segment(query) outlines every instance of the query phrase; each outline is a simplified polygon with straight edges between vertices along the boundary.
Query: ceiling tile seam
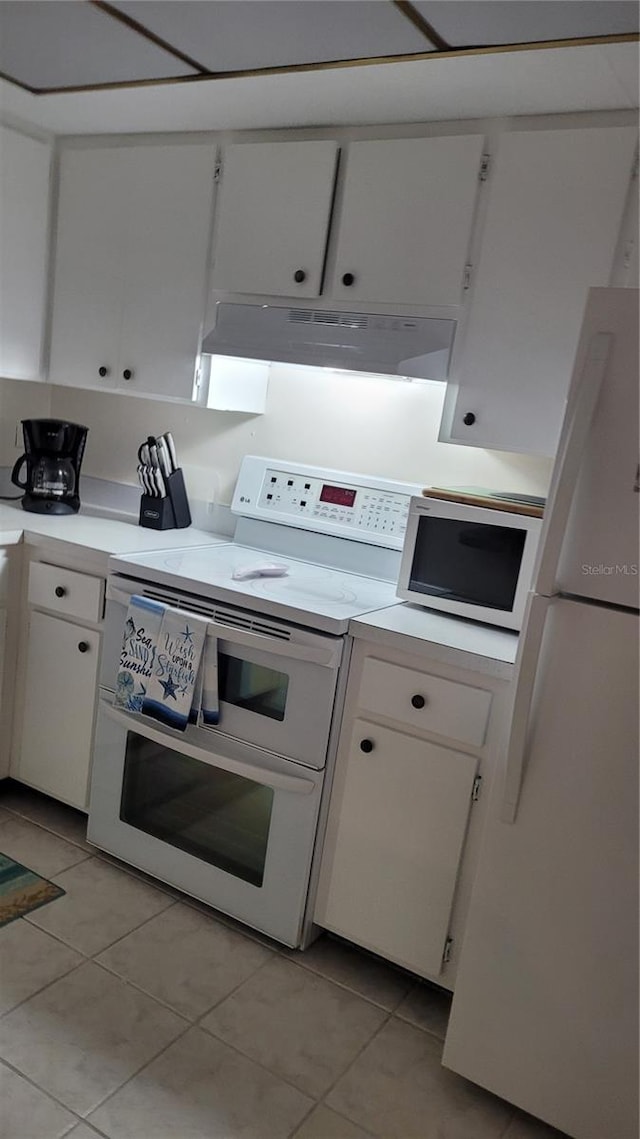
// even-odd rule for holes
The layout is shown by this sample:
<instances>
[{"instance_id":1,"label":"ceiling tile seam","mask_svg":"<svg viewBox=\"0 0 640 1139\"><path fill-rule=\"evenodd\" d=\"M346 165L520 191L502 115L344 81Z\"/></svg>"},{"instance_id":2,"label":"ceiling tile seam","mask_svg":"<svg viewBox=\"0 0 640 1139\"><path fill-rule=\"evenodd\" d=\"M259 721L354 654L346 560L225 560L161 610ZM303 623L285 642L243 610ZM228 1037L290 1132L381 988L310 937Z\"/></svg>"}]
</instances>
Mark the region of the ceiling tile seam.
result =
<instances>
[{"instance_id":1,"label":"ceiling tile seam","mask_svg":"<svg viewBox=\"0 0 640 1139\"><path fill-rule=\"evenodd\" d=\"M628 42L640 42L640 33L626 33L603 37L587 37L575 39L492 46L472 49L465 48L348 60L329 61L223 72L206 72L193 75L121 81L54 88L32 88L4 73L0 73L1 77L36 96L147 87L242 78L259 78L272 75L292 74L337 69L344 69L400 63L421 62L495 54L594 46Z\"/></svg>"},{"instance_id":2,"label":"ceiling tile seam","mask_svg":"<svg viewBox=\"0 0 640 1139\"><path fill-rule=\"evenodd\" d=\"M432 44L437 51L446 51L451 50L453 45L449 44L414 6L407 0L391 0L394 6L405 18L409 20L414 27Z\"/></svg>"},{"instance_id":3,"label":"ceiling tile seam","mask_svg":"<svg viewBox=\"0 0 640 1139\"><path fill-rule=\"evenodd\" d=\"M91 4L106 16L116 20L132 31L153 43L157 46L201 73L207 73L207 68L203 65L153 32L144 25L127 14L115 8L106 0L88 0Z\"/></svg>"}]
</instances>

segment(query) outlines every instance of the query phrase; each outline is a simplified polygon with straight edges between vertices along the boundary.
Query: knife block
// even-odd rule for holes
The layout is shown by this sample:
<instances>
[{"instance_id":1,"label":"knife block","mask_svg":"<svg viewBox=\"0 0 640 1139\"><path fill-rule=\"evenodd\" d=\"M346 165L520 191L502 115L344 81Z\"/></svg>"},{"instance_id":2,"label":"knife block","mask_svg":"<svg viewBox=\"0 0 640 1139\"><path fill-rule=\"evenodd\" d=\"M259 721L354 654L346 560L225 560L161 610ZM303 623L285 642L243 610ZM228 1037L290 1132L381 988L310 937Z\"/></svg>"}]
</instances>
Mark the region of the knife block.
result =
<instances>
[{"instance_id":1,"label":"knife block","mask_svg":"<svg viewBox=\"0 0 640 1139\"><path fill-rule=\"evenodd\" d=\"M167 490L167 495L163 498L156 497L145 494L141 495L139 522L139 526L161 530L188 527L191 523L191 517L182 470L178 469L170 475L165 477L165 483Z\"/></svg>"}]
</instances>

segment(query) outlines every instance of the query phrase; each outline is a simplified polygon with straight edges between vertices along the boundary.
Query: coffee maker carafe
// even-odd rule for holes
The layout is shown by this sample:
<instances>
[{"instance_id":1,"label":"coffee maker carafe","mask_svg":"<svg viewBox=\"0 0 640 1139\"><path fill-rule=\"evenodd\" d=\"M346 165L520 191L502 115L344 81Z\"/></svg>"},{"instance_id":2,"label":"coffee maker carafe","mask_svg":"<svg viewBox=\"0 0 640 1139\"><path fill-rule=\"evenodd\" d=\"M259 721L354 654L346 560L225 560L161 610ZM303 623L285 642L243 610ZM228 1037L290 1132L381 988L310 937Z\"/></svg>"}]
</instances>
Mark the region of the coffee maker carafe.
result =
<instances>
[{"instance_id":1,"label":"coffee maker carafe","mask_svg":"<svg viewBox=\"0 0 640 1139\"><path fill-rule=\"evenodd\" d=\"M15 464L11 476L13 483L26 491L22 499L22 508L28 511L46 514L63 514L76 513L81 505L78 491L80 470L88 429L81 425L53 419L22 420L25 452ZM26 463L26 481L20 479L22 467Z\"/></svg>"}]
</instances>

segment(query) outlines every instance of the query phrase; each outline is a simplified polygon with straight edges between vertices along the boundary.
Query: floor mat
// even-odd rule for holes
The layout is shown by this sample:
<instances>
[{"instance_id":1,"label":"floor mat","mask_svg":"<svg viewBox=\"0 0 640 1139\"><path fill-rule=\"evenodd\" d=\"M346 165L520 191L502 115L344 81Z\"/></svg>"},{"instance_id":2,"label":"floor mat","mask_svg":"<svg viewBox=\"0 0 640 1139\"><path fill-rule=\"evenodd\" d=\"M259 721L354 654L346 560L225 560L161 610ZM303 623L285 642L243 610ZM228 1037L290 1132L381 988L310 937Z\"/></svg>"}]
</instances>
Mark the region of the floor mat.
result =
<instances>
[{"instance_id":1,"label":"floor mat","mask_svg":"<svg viewBox=\"0 0 640 1139\"><path fill-rule=\"evenodd\" d=\"M0 927L49 902L66 893L62 888L47 880L5 855L0 854Z\"/></svg>"}]
</instances>

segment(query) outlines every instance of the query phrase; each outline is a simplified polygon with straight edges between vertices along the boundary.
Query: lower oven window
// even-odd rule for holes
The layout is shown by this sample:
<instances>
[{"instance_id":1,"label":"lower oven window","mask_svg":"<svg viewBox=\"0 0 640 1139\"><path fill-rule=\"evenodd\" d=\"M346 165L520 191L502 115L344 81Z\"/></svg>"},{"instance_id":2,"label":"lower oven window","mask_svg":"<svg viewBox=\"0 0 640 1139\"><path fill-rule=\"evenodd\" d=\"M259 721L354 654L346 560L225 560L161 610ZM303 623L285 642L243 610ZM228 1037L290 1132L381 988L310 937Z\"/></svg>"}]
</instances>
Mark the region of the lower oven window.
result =
<instances>
[{"instance_id":1,"label":"lower oven window","mask_svg":"<svg viewBox=\"0 0 640 1139\"><path fill-rule=\"evenodd\" d=\"M287 674L255 663L220 652L218 657L220 698L226 702L278 721L284 721L289 678Z\"/></svg>"},{"instance_id":2,"label":"lower oven window","mask_svg":"<svg viewBox=\"0 0 640 1139\"><path fill-rule=\"evenodd\" d=\"M184 755L132 732L128 731L120 812L120 820L258 887L262 886L273 805L274 790L259 783Z\"/></svg>"}]
</instances>

